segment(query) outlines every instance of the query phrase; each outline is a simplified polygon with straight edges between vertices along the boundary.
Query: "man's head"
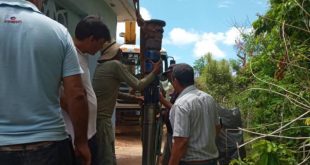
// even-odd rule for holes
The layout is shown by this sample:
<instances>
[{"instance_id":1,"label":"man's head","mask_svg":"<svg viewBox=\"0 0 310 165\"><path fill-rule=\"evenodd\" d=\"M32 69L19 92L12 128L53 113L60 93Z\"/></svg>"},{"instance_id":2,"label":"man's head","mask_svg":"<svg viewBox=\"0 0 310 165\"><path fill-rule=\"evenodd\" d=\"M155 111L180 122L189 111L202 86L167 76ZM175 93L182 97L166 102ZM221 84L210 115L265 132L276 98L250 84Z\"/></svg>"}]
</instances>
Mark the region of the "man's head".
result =
<instances>
[{"instance_id":1,"label":"man's head","mask_svg":"<svg viewBox=\"0 0 310 165\"><path fill-rule=\"evenodd\" d=\"M171 64L165 72L163 72L163 76L165 76L168 80L170 83L172 79L171 75L173 70L173 68L175 65L176 64Z\"/></svg>"},{"instance_id":2,"label":"man's head","mask_svg":"<svg viewBox=\"0 0 310 165\"><path fill-rule=\"evenodd\" d=\"M84 18L77 24L75 31L75 37L77 41L81 43L84 45L82 45L84 49L83 53L95 54L96 52L100 50L105 42L110 42L111 38L110 32L108 28L103 22L100 18L101 17L91 15Z\"/></svg>"},{"instance_id":3,"label":"man's head","mask_svg":"<svg viewBox=\"0 0 310 165\"><path fill-rule=\"evenodd\" d=\"M176 90L176 88L182 89L194 84L194 72L193 68L189 65L184 63L179 63L181 64L176 64L173 66L172 77L172 84Z\"/></svg>"}]
</instances>

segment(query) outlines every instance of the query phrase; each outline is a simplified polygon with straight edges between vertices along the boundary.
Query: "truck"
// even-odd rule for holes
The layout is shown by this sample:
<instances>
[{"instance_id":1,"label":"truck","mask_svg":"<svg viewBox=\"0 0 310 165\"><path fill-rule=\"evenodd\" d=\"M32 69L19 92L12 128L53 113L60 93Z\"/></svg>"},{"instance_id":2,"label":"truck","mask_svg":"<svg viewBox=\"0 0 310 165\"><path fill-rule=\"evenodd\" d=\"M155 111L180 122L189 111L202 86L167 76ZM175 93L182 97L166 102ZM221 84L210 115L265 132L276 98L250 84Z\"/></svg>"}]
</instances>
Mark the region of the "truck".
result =
<instances>
[{"instance_id":1,"label":"truck","mask_svg":"<svg viewBox=\"0 0 310 165\"><path fill-rule=\"evenodd\" d=\"M138 103L125 100L118 98L116 104L116 126L121 126L140 125L141 120L141 107ZM122 54L122 63L126 65L128 69L133 75L139 79L143 78L142 77L141 72L140 50L139 46L135 45L127 44L125 44L121 46ZM119 89L120 92L128 94L132 94L137 96L141 96L142 95L139 91L135 91L124 82L122 82ZM163 70L165 70L168 66L168 59L170 58L165 50L161 50L160 55L161 53L161 57L163 64ZM173 64L173 61L169 61L172 62Z\"/></svg>"}]
</instances>

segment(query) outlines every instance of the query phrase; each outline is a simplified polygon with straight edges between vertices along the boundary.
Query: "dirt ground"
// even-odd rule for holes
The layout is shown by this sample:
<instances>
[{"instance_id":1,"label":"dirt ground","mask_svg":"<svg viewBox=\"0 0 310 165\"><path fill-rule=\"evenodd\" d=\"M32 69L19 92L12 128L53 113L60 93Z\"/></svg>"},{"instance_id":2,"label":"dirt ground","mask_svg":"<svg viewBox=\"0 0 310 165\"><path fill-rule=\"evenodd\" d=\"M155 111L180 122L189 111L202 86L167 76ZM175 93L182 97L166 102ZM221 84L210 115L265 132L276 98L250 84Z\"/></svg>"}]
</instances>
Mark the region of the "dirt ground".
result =
<instances>
[{"instance_id":1,"label":"dirt ground","mask_svg":"<svg viewBox=\"0 0 310 165\"><path fill-rule=\"evenodd\" d=\"M115 132L116 139L115 142L116 157L117 161L117 165L141 165L142 163L142 147L141 134L142 132L140 126L117 126ZM161 150L163 153L163 147L165 142L166 130L164 127L163 132L163 138L161 146ZM161 165L160 161L158 165Z\"/></svg>"},{"instance_id":2,"label":"dirt ground","mask_svg":"<svg viewBox=\"0 0 310 165\"><path fill-rule=\"evenodd\" d=\"M142 143L140 139L140 126L129 126L125 127L125 126L120 127L121 126L117 127L115 132L116 134L116 142L115 146L117 163L119 165L141 165L142 163Z\"/></svg>"}]
</instances>

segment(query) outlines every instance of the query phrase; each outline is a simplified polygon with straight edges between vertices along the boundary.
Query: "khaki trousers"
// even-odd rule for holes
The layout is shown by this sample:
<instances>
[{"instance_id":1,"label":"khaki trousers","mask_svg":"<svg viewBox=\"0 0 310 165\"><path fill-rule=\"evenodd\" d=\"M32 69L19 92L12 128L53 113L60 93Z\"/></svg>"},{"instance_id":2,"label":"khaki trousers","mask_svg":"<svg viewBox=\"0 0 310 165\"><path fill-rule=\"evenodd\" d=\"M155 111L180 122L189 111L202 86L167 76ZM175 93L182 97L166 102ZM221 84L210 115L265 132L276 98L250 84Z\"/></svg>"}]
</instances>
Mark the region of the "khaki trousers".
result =
<instances>
[{"instance_id":1,"label":"khaki trousers","mask_svg":"<svg viewBox=\"0 0 310 165\"><path fill-rule=\"evenodd\" d=\"M111 119L102 119L98 118L97 121L97 134L98 154L98 159L99 165L116 165L115 146L115 138L114 131L112 125Z\"/></svg>"}]
</instances>

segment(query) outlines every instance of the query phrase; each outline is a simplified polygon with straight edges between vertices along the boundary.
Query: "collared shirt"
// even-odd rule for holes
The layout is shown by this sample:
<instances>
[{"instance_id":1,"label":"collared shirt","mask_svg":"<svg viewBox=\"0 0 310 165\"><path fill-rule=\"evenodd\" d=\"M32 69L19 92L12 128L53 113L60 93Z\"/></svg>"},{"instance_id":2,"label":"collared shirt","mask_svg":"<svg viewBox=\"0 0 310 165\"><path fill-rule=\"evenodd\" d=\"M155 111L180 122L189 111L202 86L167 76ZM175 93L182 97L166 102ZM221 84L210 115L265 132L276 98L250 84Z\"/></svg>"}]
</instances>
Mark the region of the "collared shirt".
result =
<instances>
[{"instance_id":1,"label":"collared shirt","mask_svg":"<svg viewBox=\"0 0 310 165\"><path fill-rule=\"evenodd\" d=\"M81 76L82 82L87 94L88 107L89 111L88 128L88 139L92 138L96 132L96 127L97 107L97 101L95 93L93 89L90 77L89 65L88 61L88 55L86 54L84 54L77 49L78 53L78 56L81 67L82 68L84 73ZM72 124L70 119L68 115L65 111L62 111L64 116L66 127L66 129L71 136L73 139L74 137L74 133Z\"/></svg>"},{"instance_id":2,"label":"collared shirt","mask_svg":"<svg viewBox=\"0 0 310 165\"><path fill-rule=\"evenodd\" d=\"M78 62L77 55L72 39L66 28L60 24L44 15L30 2L21 0L0 0L0 7L0 85L0 145L6 145L28 143L42 141L51 141L62 140L67 138L63 119L60 113L61 110L59 100L59 88L63 77L74 75L82 73Z\"/></svg>"},{"instance_id":3,"label":"collared shirt","mask_svg":"<svg viewBox=\"0 0 310 165\"><path fill-rule=\"evenodd\" d=\"M217 109L217 105L212 97L206 93L197 89L193 85L186 88L181 92L176 101L173 105L170 111L170 119L173 130L173 137L184 137L189 138L186 152L182 159L183 161L204 160L213 159L218 157L218 151L215 143L216 131L216 125L219 124L219 121Z\"/></svg>"},{"instance_id":4,"label":"collared shirt","mask_svg":"<svg viewBox=\"0 0 310 165\"><path fill-rule=\"evenodd\" d=\"M135 77L129 72L125 65L116 60L110 60L112 61L107 61L103 63L98 64L96 68L93 80L93 86L97 97L98 107L98 118L111 119L114 109L119 90L120 84L122 82L126 82L129 86L139 90L143 89L146 85L150 84L150 82L154 80L155 76L153 73L148 74L145 78L139 80Z\"/></svg>"}]
</instances>

